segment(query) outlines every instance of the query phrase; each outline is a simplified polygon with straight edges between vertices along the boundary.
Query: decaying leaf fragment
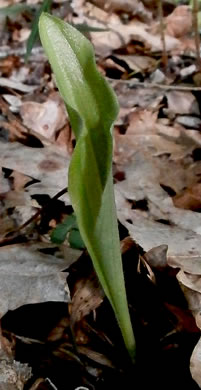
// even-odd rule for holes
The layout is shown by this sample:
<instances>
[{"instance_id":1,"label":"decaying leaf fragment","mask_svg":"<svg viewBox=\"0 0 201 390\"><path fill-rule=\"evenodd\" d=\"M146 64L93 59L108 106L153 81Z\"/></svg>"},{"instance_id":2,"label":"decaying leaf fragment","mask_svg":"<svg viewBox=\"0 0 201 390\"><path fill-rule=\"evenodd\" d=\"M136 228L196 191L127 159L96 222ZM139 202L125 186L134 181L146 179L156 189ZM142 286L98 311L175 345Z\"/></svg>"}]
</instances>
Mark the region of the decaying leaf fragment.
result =
<instances>
[{"instance_id":1,"label":"decaying leaf fragment","mask_svg":"<svg viewBox=\"0 0 201 390\"><path fill-rule=\"evenodd\" d=\"M50 301L61 301L68 302L70 298L66 281L67 272L60 272L67 268L72 262L78 258L80 252L69 248L68 259L60 259L55 256L42 253L41 249L45 248L39 244L34 245L28 244L22 244L10 245L0 248L0 317L7 313L8 310L13 310L25 304L38 303Z\"/></svg>"},{"instance_id":2,"label":"decaying leaf fragment","mask_svg":"<svg viewBox=\"0 0 201 390\"><path fill-rule=\"evenodd\" d=\"M0 390L23 390L24 386L27 381L31 376L31 369L27 364L18 362L19 361L9 361L4 360L0 361Z\"/></svg>"}]
</instances>

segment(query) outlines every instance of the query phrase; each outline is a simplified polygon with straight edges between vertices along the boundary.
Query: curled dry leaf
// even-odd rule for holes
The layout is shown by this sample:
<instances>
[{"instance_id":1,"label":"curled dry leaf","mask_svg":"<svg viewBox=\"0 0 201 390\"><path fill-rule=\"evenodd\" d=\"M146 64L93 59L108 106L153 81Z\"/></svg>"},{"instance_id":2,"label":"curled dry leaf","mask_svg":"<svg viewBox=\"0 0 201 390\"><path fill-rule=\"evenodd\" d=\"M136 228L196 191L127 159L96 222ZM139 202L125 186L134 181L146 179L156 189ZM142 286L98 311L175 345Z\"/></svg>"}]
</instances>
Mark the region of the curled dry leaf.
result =
<instances>
[{"instance_id":1,"label":"curled dry leaf","mask_svg":"<svg viewBox=\"0 0 201 390\"><path fill-rule=\"evenodd\" d=\"M36 213L36 207L34 207L34 203L29 194L24 191L10 191L0 195L0 206L2 211L1 213L1 217L0 236L5 236L5 234L14 231ZM12 210L12 213L9 211Z\"/></svg>"},{"instance_id":2,"label":"curled dry leaf","mask_svg":"<svg viewBox=\"0 0 201 390\"><path fill-rule=\"evenodd\" d=\"M22 82L14 80L15 79L10 79L2 77L0 77L0 86L20 91L26 93L30 93L34 91L37 87L38 86L34 86L23 84Z\"/></svg>"},{"instance_id":3,"label":"curled dry leaf","mask_svg":"<svg viewBox=\"0 0 201 390\"><path fill-rule=\"evenodd\" d=\"M133 112L129 115L129 125L125 134L120 134L116 131L115 135L115 139L114 160L117 164L124 164L131 161L137 150L148 152L154 156L158 156L167 153L171 154L172 159L178 159L184 156L186 152L183 145L179 145L174 142L171 142L171 139L167 139L167 134L164 130L164 126L160 124L157 118L158 112L145 109L141 109Z\"/></svg>"},{"instance_id":4,"label":"curled dry leaf","mask_svg":"<svg viewBox=\"0 0 201 390\"><path fill-rule=\"evenodd\" d=\"M153 58L148 56L132 55L115 55L115 57L119 59L124 61L129 67L129 68L138 72L139 71L143 72L144 71L150 72L154 70L157 65L157 61Z\"/></svg>"},{"instance_id":5,"label":"curled dry leaf","mask_svg":"<svg viewBox=\"0 0 201 390\"><path fill-rule=\"evenodd\" d=\"M158 246L153 248L147 252L146 253L144 256L149 265L153 268L160 269L162 270L167 267L167 254L168 246L166 245L160 245Z\"/></svg>"},{"instance_id":6,"label":"curled dry leaf","mask_svg":"<svg viewBox=\"0 0 201 390\"><path fill-rule=\"evenodd\" d=\"M181 125L187 128L192 129L196 129L200 130L201 128L201 119L198 117L196 117L188 115L178 115L176 119L176 122ZM190 138L190 135L189 136Z\"/></svg>"},{"instance_id":7,"label":"curled dry leaf","mask_svg":"<svg viewBox=\"0 0 201 390\"><path fill-rule=\"evenodd\" d=\"M45 193L53 196L58 192L67 186L67 170L69 163L69 158L63 151L54 145L43 148L34 149L23 145L17 142L10 143L0 142L0 166L17 171L40 181L41 183L32 184L29 190L30 193Z\"/></svg>"},{"instance_id":8,"label":"curled dry leaf","mask_svg":"<svg viewBox=\"0 0 201 390\"><path fill-rule=\"evenodd\" d=\"M23 28L19 29L21 30L15 29L12 35L12 39L15 41L22 42L26 41L29 37L30 33L31 32L29 28Z\"/></svg>"},{"instance_id":9,"label":"curled dry leaf","mask_svg":"<svg viewBox=\"0 0 201 390\"><path fill-rule=\"evenodd\" d=\"M190 363L190 368L191 374L196 383L201 387L201 373L200 369L201 365L201 338L198 343L196 345L191 356Z\"/></svg>"},{"instance_id":10,"label":"curled dry leaf","mask_svg":"<svg viewBox=\"0 0 201 390\"><path fill-rule=\"evenodd\" d=\"M152 20L152 13L147 9L145 7L142 1L138 0L111 0L107 1L103 0L91 0L92 3L108 12L123 12L137 16L143 20L148 22L148 21Z\"/></svg>"},{"instance_id":11,"label":"curled dry leaf","mask_svg":"<svg viewBox=\"0 0 201 390\"><path fill-rule=\"evenodd\" d=\"M101 353L93 350L87 347L83 346L78 346L78 352L83 355L84 355L91 360L98 363L99 364L106 366L110 368L115 368L110 359Z\"/></svg>"},{"instance_id":12,"label":"curled dry leaf","mask_svg":"<svg viewBox=\"0 0 201 390\"><path fill-rule=\"evenodd\" d=\"M160 186L161 181L165 187L169 169L164 170L165 175L161 176L160 171L161 160L138 151L134 156L132 162L128 166L124 167L125 179L115 185L116 189L116 200L119 220L128 230L132 238L146 251L148 256L147 260L151 264L160 268L164 268L167 262L168 266L181 270L177 274L177 278L186 297L190 310L196 315L201 312L201 284L200 280L201 270L201 242L200 238L201 232L201 218L200 213L196 213L192 211L179 209L175 207L171 198ZM194 351L191 360L191 370L193 378L201 385L199 373L200 367L200 341ZM162 249L162 265L155 255L156 247L159 247L159 255ZM144 200L146 207L141 209L137 207L137 202ZM186 168L185 163L180 173L185 179ZM196 180L196 171L193 176L190 180ZM189 167L192 177L193 171L190 165ZM168 166L168 159L165 164Z\"/></svg>"},{"instance_id":13,"label":"curled dry leaf","mask_svg":"<svg viewBox=\"0 0 201 390\"><path fill-rule=\"evenodd\" d=\"M0 8L6 7L12 4L12 0L0 0Z\"/></svg>"},{"instance_id":14,"label":"curled dry leaf","mask_svg":"<svg viewBox=\"0 0 201 390\"><path fill-rule=\"evenodd\" d=\"M201 329L200 312L201 314L201 284L200 280L201 270L201 260L198 256L194 261L191 268L191 264L190 260L186 268L181 262L181 269L177 275L179 281L183 291L188 303L189 308L192 312L194 316L196 321L196 325ZM191 375L196 382L201 388L201 377L200 372L201 358L201 337L193 350L190 361L190 367ZM187 267L187 271L185 271Z\"/></svg>"},{"instance_id":15,"label":"curled dry leaf","mask_svg":"<svg viewBox=\"0 0 201 390\"><path fill-rule=\"evenodd\" d=\"M185 5L181 5L176 7L174 11L168 16L165 18L166 34L176 38L180 38L191 32L192 28L192 13L190 7Z\"/></svg>"},{"instance_id":16,"label":"curled dry leaf","mask_svg":"<svg viewBox=\"0 0 201 390\"><path fill-rule=\"evenodd\" d=\"M115 50L125 46L133 39L143 43L147 48L153 52L157 51L161 51L163 49L161 41L160 33L152 34L149 30L147 24L136 21L136 20L125 25L117 15L113 14L108 18L107 25L96 21L94 22L89 19L88 23L93 26L100 27L104 29L107 27L108 31L96 32L90 32L92 42L95 48L96 53L102 57L108 56ZM166 47L167 51L171 51L179 48L180 42L179 40L175 38L170 36L166 36Z\"/></svg>"},{"instance_id":17,"label":"curled dry leaf","mask_svg":"<svg viewBox=\"0 0 201 390\"><path fill-rule=\"evenodd\" d=\"M179 209L174 207L172 199L163 189L160 184L166 185L166 176L161 175L160 169L161 159L156 157L152 158L146 153L139 151L134 154L134 155L131 163L124 168L126 179L116 184L116 188L125 198L135 202L142 200L146 200L147 206L147 211L141 212L151 223L158 220L167 220L167 225L160 223L158 223L159 230L168 227L170 231L177 227L177 228L181 228L181 235L183 230L185 236L189 230L198 234L201 234L201 215L192 211ZM145 249L148 250L155 246L168 243L163 240L163 242L158 242L154 240L155 244ZM138 213L140 212L137 210L128 210L128 205L125 209L125 214L127 208L127 214ZM168 164L166 161L167 168L168 170ZM183 170L187 169L183 166ZM164 174L165 172L165 166L164 168ZM129 207L131 209L131 203Z\"/></svg>"},{"instance_id":18,"label":"curled dry leaf","mask_svg":"<svg viewBox=\"0 0 201 390\"><path fill-rule=\"evenodd\" d=\"M186 189L181 193L173 197L174 206L182 209L195 210L193 211L200 210L201 208L201 183L197 183L191 187Z\"/></svg>"},{"instance_id":19,"label":"curled dry leaf","mask_svg":"<svg viewBox=\"0 0 201 390\"><path fill-rule=\"evenodd\" d=\"M145 88L138 85L137 88L134 85L132 89L131 86L126 83L119 82L118 80L114 80L110 79L110 81L118 97L119 102L121 108L132 108L136 106L144 109L146 108L150 110L153 109L157 109L164 96L164 92L159 89L155 88Z\"/></svg>"},{"instance_id":20,"label":"curled dry leaf","mask_svg":"<svg viewBox=\"0 0 201 390\"><path fill-rule=\"evenodd\" d=\"M77 321L78 322L84 317L94 310L102 303L104 295L103 291L98 281L96 274L92 271L90 275L85 279L81 279L76 283L75 287L75 291L72 298L71 309L71 323L73 327Z\"/></svg>"},{"instance_id":21,"label":"curled dry leaf","mask_svg":"<svg viewBox=\"0 0 201 390\"><path fill-rule=\"evenodd\" d=\"M118 214L121 223L124 224L129 231L131 236L144 250L148 251L160 245L168 245L168 259L172 261L176 261L188 259L190 265L195 257L197 262L201 255L201 245L200 240L201 228L201 217L199 213L195 213L191 211L178 209L174 207L172 200L168 194L162 189L159 183L163 180L165 186L165 176L161 179L159 165L157 168L157 160L160 165L160 159L152 159L145 154L139 152L134 155L133 163L124 168L126 179L116 184L116 198ZM131 201L137 202L141 200L146 200L147 209L141 210L136 208L131 209L132 205ZM157 221L167 221L168 225Z\"/></svg>"},{"instance_id":22,"label":"curled dry leaf","mask_svg":"<svg viewBox=\"0 0 201 390\"><path fill-rule=\"evenodd\" d=\"M4 360L0 362L0 390L23 390L24 386L28 379L32 376L31 371L31 369L27 364L18 362L14 360L9 362L5 360Z\"/></svg>"},{"instance_id":23,"label":"curled dry leaf","mask_svg":"<svg viewBox=\"0 0 201 390\"><path fill-rule=\"evenodd\" d=\"M54 256L45 254L40 251L40 245L22 244L17 245L11 245L0 248L0 318L9 310L14 310L19 307L26 304L53 301L62 301L66 302L70 300L66 280L66 273L60 272L62 270L67 268L79 255L79 251L75 251L69 248L68 255L68 261Z\"/></svg>"},{"instance_id":24,"label":"curled dry leaf","mask_svg":"<svg viewBox=\"0 0 201 390\"><path fill-rule=\"evenodd\" d=\"M23 120L23 124L29 128L30 130L34 130L35 132L40 134L46 138L50 139L54 139L55 133L65 125L67 120L66 110L64 104L60 99L58 94L54 94L48 98L48 100L44 103L40 103L29 101L22 103L20 109L20 113Z\"/></svg>"},{"instance_id":25,"label":"curled dry leaf","mask_svg":"<svg viewBox=\"0 0 201 390\"><path fill-rule=\"evenodd\" d=\"M167 92L166 95L168 103L168 110L165 111L169 114L183 114L181 115L188 114L194 114L199 115L200 113L198 102L195 97L191 92L187 92L172 90L174 91Z\"/></svg>"}]
</instances>

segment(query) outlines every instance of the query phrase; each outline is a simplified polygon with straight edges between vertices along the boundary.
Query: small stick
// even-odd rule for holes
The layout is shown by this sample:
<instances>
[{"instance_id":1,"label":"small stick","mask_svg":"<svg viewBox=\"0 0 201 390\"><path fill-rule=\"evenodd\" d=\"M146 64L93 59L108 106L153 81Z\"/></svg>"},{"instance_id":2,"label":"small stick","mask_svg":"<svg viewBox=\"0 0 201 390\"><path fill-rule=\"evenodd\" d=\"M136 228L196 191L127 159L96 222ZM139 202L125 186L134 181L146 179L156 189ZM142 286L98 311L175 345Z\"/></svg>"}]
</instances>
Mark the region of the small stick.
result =
<instances>
[{"instance_id":1,"label":"small stick","mask_svg":"<svg viewBox=\"0 0 201 390\"><path fill-rule=\"evenodd\" d=\"M201 71L201 65L200 48L200 36L198 22L198 13L199 9L198 0L193 0L193 8L192 12L193 16L193 28L195 40L196 51L197 59L196 63L197 61L198 70Z\"/></svg>"},{"instance_id":2,"label":"small stick","mask_svg":"<svg viewBox=\"0 0 201 390\"><path fill-rule=\"evenodd\" d=\"M163 12L163 5L162 0L158 0L158 12L160 24L161 41L162 43L162 63L165 69L166 71L167 69L168 59L166 47L165 36L165 28Z\"/></svg>"},{"instance_id":3,"label":"small stick","mask_svg":"<svg viewBox=\"0 0 201 390\"><path fill-rule=\"evenodd\" d=\"M127 84L130 89L137 87L146 88L156 88L164 90L170 90L189 91L201 91L201 87L188 86L182 85L170 85L154 83L146 82L142 82L131 80L133 79L127 80L121 80L123 79L116 80L108 78L107 79L113 86L115 89L115 85L119 83L126 84ZM115 80L115 84L114 82Z\"/></svg>"},{"instance_id":4,"label":"small stick","mask_svg":"<svg viewBox=\"0 0 201 390\"><path fill-rule=\"evenodd\" d=\"M13 240L17 235L17 233L23 229L35 220L39 219L38 218L46 208L50 206L52 202L56 200L66 193L68 191L67 188L65 188L60 191L52 198L50 200L47 204L42 207L31 217L24 223L18 227L15 231L11 232L12 235L8 237L6 237L1 240L0 241L0 246L3 246L8 244L13 241Z\"/></svg>"}]
</instances>

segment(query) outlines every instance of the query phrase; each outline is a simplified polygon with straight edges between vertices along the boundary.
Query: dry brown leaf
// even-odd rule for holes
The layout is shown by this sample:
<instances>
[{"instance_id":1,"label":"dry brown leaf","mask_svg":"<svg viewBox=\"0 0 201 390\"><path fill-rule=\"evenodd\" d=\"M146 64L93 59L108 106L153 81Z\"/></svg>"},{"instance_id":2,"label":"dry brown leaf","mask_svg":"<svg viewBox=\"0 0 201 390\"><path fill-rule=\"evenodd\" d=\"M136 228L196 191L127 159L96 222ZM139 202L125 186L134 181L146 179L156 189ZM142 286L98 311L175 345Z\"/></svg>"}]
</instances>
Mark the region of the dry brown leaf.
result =
<instances>
[{"instance_id":1,"label":"dry brown leaf","mask_svg":"<svg viewBox=\"0 0 201 390\"><path fill-rule=\"evenodd\" d=\"M141 213L137 211L126 209L123 210L118 210L118 217L120 221L128 230L132 238L146 251L148 251L154 247L161 245L168 245L168 262L172 267L173 261L176 265L180 261L187 260L190 264L195 258L195 261L201 261L201 248L200 235L188 230L175 226L169 226L164 223L157 222L147 218Z\"/></svg>"},{"instance_id":2,"label":"dry brown leaf","mask_svg":"<svg viewBox=\"0 0 201 390\"><path fill-rule=\"evenodd\" d=\"M37 87L38 86L34 86L23 84L22 82L18 81L15 80L10 78L10 79L2 77L0 77L0 86L20 91L26 93L30 93L34 91Z\"/></svg>"},{"instance_id":3,"label":"dry brown leaf","mask_svg":"<svg viewBox=\"0 0 201 390\"><path fill-rule=\"evenodd\" d=\"M179 145L176 144L156 134L150 134L144 135L139 134L135 135L125 134L126 135L117 134L115 137L114 163L118 164L125 164L130 161L137 150L148 151L151 155L155 156L159 156L167 153L171 155L173 159L178 159L182 158L185 154L185 149Z\"/></svg>"},{"instance_id":4,"label":"dry brown leaf","mask_svg":"<svg viewBox=\"0 0 201 390\"><path fill-rule=\"evenodd\" d=\"M0 230L0 236L3 237L8 233L15 230L24 223L32 216L36 213L36 207L34 207L34 202L31 198L29 194L23 190L17 190L19 191L12 190L8 191L0 194L1 221ZM9 211L12 210L12 213Z\"/></svg>"},{"instance_id":5,"label":"dry brown leaf","mask_svg":"<svg viewBox=\"0 0 201 390\"><path fill-rule=\"evenodd\" d=\"M10 176L10 177L12 180L12 186L13 190L18 191L24 189L25 185L27 185L31 180L32 182L32 178L28 177L28 176L14 170Z\"/></svg>"},{"instance_id":6,"label":"dry brown leaf","mask_svg":"<svg viewBox=\"0 0 201 390\"><path fill-rule=\"evenodd\" d=\"M192 129L196 129L200 130L201 128L201 119L197 117L188 115L178 115L175 121L179 124L187 128ZM189 136L190 138L190 135Z\"/></svg>"},{"instance_id":7,"label":"dry brown leaf","mask_svg":"<svg viewBox=\"0 0 201 390\"><path fill-rule=\"evenodd\" d=\"M116 184L115 187L116 201L119 220L128 230L134 241L151 254L151 258L148 257L152 265L163 269L166 265L166 259L169 266L180 270L177 274L177 278L188 302L189 308L195 316L201 312L201 242L200 238L201 232L201 215L192 211L177 209L174 206L171 198L164 192L159 184L161 182L160 171L160 160L156 158L153 160L145 154L136 153L132 163L124 168L126 179ZM200 361L197 353L198 344L191 358L191 370L193 377L200 386L198 371L198 367L200 367ZM132 208L131 200L136 202L142 200L146 200L147 204L147 209L143 210ZM160 251L162 248L162 266L155 254L156 247L159 247L159 256L161 262L161 255ZM196 328L191 328L192 320L189 328L186 328L186 319L184 324L179 324L182 329L196 331ZM166 178L169 172L164 168L164 172L163 183L166 184ZM179 173L185 176L186 168L184 163L183 170ZM178 170L175 178L177 178Z\"/></svg>"},{"instance_id":8,"label":"dry brown leaf","mask_svg":"<svg viewBox=\"0 0 201 390\"><path fill-rule=\"evenodd\" d=\"M139 17L147 22L151 20L152 20L152 13L144 7L144 5L142 1L136 0L111 0L107 1L103 0L90 0L90 2L99 7L103 9L107 12L123 12L131 14Z\"/></svg>"},{"instance_id":9,"label":"dry brown leaf","mask_svg":"<svg viewBox=\"0 0 201 390\"><path fill-rule=\"evenodd\" d=\"M195 320L192 314L189 309L185 309L168 303L165 303L166 308L172 313L177 321L176 326L176 330L179 332L185 332L183 331L190 333L198 333L199 331L198 327L196 325Z\"/></svg>"},{"instance_id":10,"label":"dry brown leaf","mask_svg":"<svg viewBox=\"0 0 201 390\"><path fill-rule=\"evenodd\" d=\"M163 157L165 158L160 158L160 163L158 159L155 159L157 165L160 172L160 185L164 185L173 190L172 195L173 197L175 193L182 193L184 188L193 186L197 180L200 175L201 171L201 162L198 161L196 164L192 161L186 164L185 159L174 161L170 159Z\"/></svg>"},{"instance_id":11,"label":"dry brown leaf","mask_svg":"<svg viewBox=\"0 0 201 390\"><path fill-rule=\"evenodd\" d=\"M89 20L91 19L86 20L89 25L104 28L108 28L110 31L103 31L98 33L94 32L90 33L93 45L94 45L96 53L102 57L105 57L109 55L115 50L125 46L133 39L137 40L143 43L149 49L154 52L157 51L161 51L163 48L160 34L152 34L149 30L147 24L136 21L132 21L126 25L122 23L120 18L117 15L113 14L108 17L107 23L102 23L95 21ZM166 47L167 51L171 51L179 48L180 42L179 40L173 37L166 35Z\"/></svg>"},{"instance_id":12,"label":"dry brown leaf","mask_svg":"<svg viewBox=\"0 0 201 390\"><path fill-rule=\"evenodd\" d=\"M90 275L85 280L84 278L77 281L75 287L74 286L75 291L72 298L71 307L71 318L70 316L72 326L74 326L76 322L78 322L84 317L94 310L102 303L104 295L103 291L98 281L96 274L92 271Z\"/></svg>"},{"instance_id":13,"label":"dry brown leaf","mask_svg":"<svg viewBox=\"0 0 201 390\"><path fill-rule=\"evenodd\" d=\"M51 342L53 342L61 339L63 336L66 330L70 325L70 321L68 316L61 318L54 328L52 329L48 335L47 340Z\"/></svg>"},{"instance_id":14,"label":"dry brown leaf","mask_svg":"<svg viewBox=\"0 0 201 390\"><path fill-rule=\"evenodd\" d=\"M185 267L185 265L181 264L182 270L177 274L177 278L181 284L182 284L189 289L196 292L200 294L201 292L201 285L200 270L198 270L198 274L193 274L191 273L192 271L195 272L196 268L196 263L195 261L191 268L190 264ZM185 272L185 268L188 268L188 272ZM197 259L197 262L200 263L199 259ZM195 265L194 269L193 266L193 265Z\"/></svg>"},{"instance_id":15,"label":"dry brown leaf","mask_svg":"<svg viewBox=\"0 0 201 390\"><path fill-rule=\"evenodd\" d=\"M146 223L155 223L153 220L166 220L168 224L172 222L173 226L168 226L161 223L156 223L161 232L163 228L168 228L170 232L177 228L181 230L181 236L183 231L185 237L188 231L194 232L201 235L201 214L192 211L179 209L175 207L171 198L161 187L160 183L162 182L164 187L166 184L165 178L166 176L164 166L164 172L165 176L161 178L160 166L161 158L152 158L140 150L133 155L131 163L124 167L126 179L116 184L115 187L121 194L126 199L137 201L145 199L147 202L148 211L144 212L148 222ZM162 242L154 240L153 245L148 248L143 248L146 250L152 249L154 247L163 244L169 244L163 240ZM133 218L136 218L134 210L130 210L125 204L125 215L131 214L130 218L132 221L132 213L134 213ZM137 215L140 211L136 211ZM146 247L146 242L143 243ZM118 207L118 201L117 203L117 209ZM166 164L168 166L167 161Z\"/></svg>"},{"instance_id":16,"label":"dry brown leaf","mask_svg":"<svg viewBox=\"0 0 201 390\"><path fill-rule=\"evenodd\" d=\"M10 361L2 360L0 363L0 390L23 390L24 386L28 379L32 376L31 371L31 369L27 364L18 362L19 361Z\"/></svg>"},{"instance_id":17,"label":"dry brown leaf","mask_svg":"<svg viewBox=\"0 0 201 390\"><path fill-rule=\"evenodd\" d=\"M167 254L168 246L166 245L162 245L155 247L148 251L144 256L149 265L153 268L160 269L162 270L167 267Z\"/></svg>"},{"instance_id":18,"label":"dry brown leaf","mask_svg":"<svg viewBox=\"0 0 201 390\"><path fill-rule=\"evenodd\" d=\"M19 307L26 304L53 301L63 301L65 302L70 300L69 294L66 282L66 273L60 272L61 270L65 269L80 255L80 251L73 250L69 248L68 253L68 261L51 255L44 254L40 251L46 246L39 243L34 245L28 244L21 244L5 246L0 249L0 317L7 313L8 310L14 310Z\"/></svg>"},{"instance_id":19,"label":"dry brown leaf","mask_svg":"<svg viewBox=\"0 0 201 390\"><path fill-rule=\"evenodd\" d=\"M34 183L29 189L29 193L39 193L48 194L52 197L58 192L67 186L67 171L69 163L69 159L63 151L54 145L43 148L38 148L36 149L25 146L17 142L10 143L0 142L0 166L14 170L38 180L42 183Z\"/></svg>"},{"instance_id":20,"label":"dry brown leaf","mask_svg":"<svg viewBox=\"0 0 201 390\"><path fill-rule=\"evenodd\" d=\"M20 97L18 96L13 95L9 94L3 94L2 96L7 103L8 103L10 107L9 107L11 112L16 113L20 112L19 111L19 109L22 103Z\"/></svg>"},{"instance_id":21,"label":"dry brown leaf","mask_svg":"<svg viewBox=\"0 0 201 390\"><path fill-rule=\"evenodd\" d=\"M188 303L188 306L194 316L196 321L196 325L201 328L200 314L201 312L201 285L200 278L201 264L201 260L199 257L194 259L193 267L191 267L191 259L186 259L186 267L181 261L181 269L177 275L177 279L178 279ZM201 388L201 377L200 372L201 358L200 360L201 352L201 337L196 345L191 356L190 363L190 367L191 375L196 382ZM197 272L198 270L198 274L191 274L191 272ZM184 271L187 269L187 272Z\"/></svg>"},{"instance_id":22,"label":"dry brown leaf","mask_svg":"<svg viewBox=\"0 0 201 390\"><path fill-rule=\"evenodd\" d=\"M142 134L146 135L150 133L152 134L156 134L156 124L158 115L158 111L152 111L148 109L143 109L145 110L137 110L133 112L129 115L129 126L128 126L126 134L136 135L138 134Z\"/></svg>"},{"instance_id":23,"label":"dry brown leaf","mask_svg":"<svg viewBox=\"0 0 201 390\"><path fill-rule=\"evenodd\" d=\"M115 57L126 62L130 69L137 71L146 71L150 72L154 70L157 64L157 61L153 58L148 56L134 55L116 55L115 53Z\"/></svg>"},{"instance_id":24,"label":"dry brown leaf","mask_svg":"<svg viewBox=\"0 0 201 390\"><path fill-rule=\"evenodd\" d=\"M12 0L0 0L0 8L6 7L12 4Z\"/></svg>"},{"instance_id":25,"label":"dry brown leaf","mask_svg":"<svg viewBox=\"0 0 201 390\"><path fill-rule=\"evenodd\" d=\"M83 346L78 346L78 352L83 355L88 356L86 357L97 363L111 368L115 368L113 364L110 359L101 353L93 350L87 347Z\"/></svg>"},{"instance_id":26,"label":"dry brown leaf","mask_svg":"<svg viewBox=\"0 0 201 390\"><path fill-rule=\"evenodd\" d=\"M174 11L168 16L165 18L166 32L167 35L177 38L180 38L189 33L192 31L192 13L190 7L185 5L181 5L176 7Z\"/></svg>"},{"instance_id":27,"label":"dry brown leaf","mask_svg":"<svg viewBox=\"0 0 201 390\"><path fill-rule=\"evenodd\" d=\"M194 114L199 115L200 113L198 102L194 95L190 92L186 92L173 90L174 91L167 92L166 95L168 103L168 108L165 112L171 115L172 114L183 114L181 115L188 114Z\"/></svg>"},{"instance_id":28,"label":"dry brown leaf","mask_svg":"<svg viewBox=\"0 0 201 390\"><path fill-rule=\"evenodd\" d=\"M144 88L139 86L138 88L131 88L128 84L117 81L119 80L114 80L110 79L111 84L115 90L116 94L117 94L121 109L122 108L133 108L133 110L135 106L142 108L146 108L150 110L158 108L164 96L164 92L159 89L155 88Z\"/></svg>"},{"instance_id":29,"label":"dry brown leaf","mask_svg":"<svg viewBox=\"0 0 201 390\"><path fill-rule=\"evenodd\" d=\"M201 339L200 339L193 351L190 361L190 368L191 374L196 383L201 387L201 369L200 371L201 363Z\"/></svg>"},{"instance_id":30,"label":"dry brown leaf","mask_svg":"<svg viewBox=\"0 0 201 390\"><path fill-rule=\"evenodd\" d=\"M1 170L0 172L0 181L1 185L0 189L0 193L5 193L9 191L10 191L11 187L11 184L8 178L5 178Z\"/></svg>"},{"instance_id":31,"label":"dry brown leaf","mask_svg":"<svg viewBox=\"0 0 201 390\"><path fill-rule=\"evenodd\" d=\"M20 30L18 29L14 30L13 35L12 33L12 37L13 41L22 42L26 41L29 38L31 31L29 28L21 28Z\"/></svg>"},{"instance_id":32,"label":"dry brown leaf","mask_svg":"<svg viewBox=\"0 0 201 390\"><path fill-rule=\"evenodd\" d=\"M184 156L186 152L184 147L175 143L176 142L171 142L171 138L167 140L167 135L164 131L164 126L157 122L158 112L145 109L140 109L133 112L129 115L129 125L125 134L119 134L116 130L115 135L114 162L118 164L124 164L130 162L137 150L145 151L154 156L158 156L167 153L171 154L172 159L178 159Z\"/></svg>"},{"instance_id":33,"label":"dry brown leaf","mask_svg":"<svg viewBox=\"0 0 201 390\"><path fill-rule=\"evenodd\" d=\"M200 210L201 208L201 183L197 183L190 188L185 189L182 193L173 197L174 206L182 209L194 210L192 211Z\"/></svg>"},{"instance_id":34,"label":"dry brown leaf","mask_svg":"<svg viewBox=\"0 0 201 390\"><path fill-rule=\"evenodd\" d=\"M64 104L61 99L57 93L50 95L48 100L44 103L39 103L31 101L26 102L22 103L20 108L20 112L24 125L28 127L30 130L34 130L35 132L40 134L46 138L50 139L54 139L55 133L65 125L67 120L66 110Z\"/></svg>"}]
</instances>

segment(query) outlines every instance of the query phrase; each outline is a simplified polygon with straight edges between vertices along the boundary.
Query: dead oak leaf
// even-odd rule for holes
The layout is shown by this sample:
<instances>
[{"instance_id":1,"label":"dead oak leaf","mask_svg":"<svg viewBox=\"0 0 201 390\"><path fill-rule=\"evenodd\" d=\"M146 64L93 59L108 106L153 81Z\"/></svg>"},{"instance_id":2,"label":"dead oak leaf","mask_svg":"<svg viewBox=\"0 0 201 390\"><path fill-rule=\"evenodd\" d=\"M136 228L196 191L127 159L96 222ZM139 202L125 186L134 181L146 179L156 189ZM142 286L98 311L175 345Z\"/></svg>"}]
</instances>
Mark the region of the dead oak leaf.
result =
<instances>
[{"instance_id":1,"label":"dead oak leaf","mask_svg":"<svg viewBox=\"0 0 201 390\"><path fill-rule=\"evenodd\" d=\"M14 170L42 182L33 184L29 189L33 194L35 189L41 193L37 188L42 187L42 192L52 196L67 186L67 171L69 163L69 158L61 149L53 145L42 148L35 148L28 147L17 142L8 143L4 142L0 142L0 166L6 168Z\"/></svg>"},{"instance_id":2,"label":"dead oak leaf","mask_svg":"<svg viewBox=\"0 0 201 390\"><path fill-rule=\"evenodd\" d=\"M93 44L95 48L96 53L102 57L109 56L113 51L125 46L133 39L137 40L140 42L144 43L145 46L153 52L163 50L160 34L152 34L149 30L147 24L136 21L136 20L125 25L121 22L120 18L116 15L112 14L110 18L106 24L96 22L89 20L89 24L98 27L107 28L109 31L103 31L98 33L91 32L91 39ZM166 47L167 51L171 51L177 49L180 43L178 39L167 35L166 38Z\"/></svg>"},{"instance_id":3,"label":"dead oak leaf","mask_svg":"<svg viewBox=\"0 0 201 390\"><path fill-rule=\"evenodd\" d=\"M201 183L197 183L192 186L193 187L187 188L179 194L173 197L173 201L175 206L182 209L192 210L196 211L201 209Z\"/></svg>"},{"instance_id":4,"label":"dead oak leaf","mask_svg":"<svg viewBox=\"0 0 201 390\"><path fill-rule=\"evenodd\" d=\"M190 7L185 5L181 5L176 7L174 11L168 16L165 18L166 34L173 37L178 38L182 37L192 31L192 13Z\"/></svg>"},{"instance_id":5,"label":"dead oak leaf","mask_svg":"<svg viewBox=\"0 0 201 390\"><path fill-rule=\"evenodd\" d=\"M40 251L40 245L22 244L18 244L16 245L11 245L0 248L0 317L7 313L8 310L14 310L23 305L27 304L51 301L63 301L65 302L70 300L69 294L66 282L66 273L60 271L67 268L69 264L68 260L61 259L54 256L45 254ZM68 257L69 261L77 259L78 253L69 248Z\"/></svg>"},{"instance_id":6,"label":"dead oak leaf","mask_svg":"<svg viewBox=\"0 0 201 390\"><path fill-rule=\"evenodd\" d=\"M129 116L129 124L127 130L125 134L119 134L116 127L115 136L114 161L118 164L124 164L130 161L136 152L139 150L147 152L153 156L158 156L167 153L171 154L173 159L178 159L185 155L185 149L183 145L179 145L167 138L167 135L164 131L164 126L158 122L158 112L154 111L150 111L146 109L142 109L132 112Z\"/></svg>"},{"instance_id":7,"label":"dead oak leaf","mask_svg":"<svg viewBox=\"0 0 201 390\"><path fill-rule=\"evenodd\" d=\"M70 318L72 326L73 326L92 311L96 309L103 301L104 295L103 291L98 281L96 274L95 274L93 270L87 278L88 279L82 278L77 281L74 287L74 292L71 303L70 308L71 316Z\"/></svg>"},{"instance_id":8,"label":"dead oak leaf","mask_svg":"<svg viewBox=\"0 0 201 390\"><path fill-rule=\"evenodd\" d=\"M67 117L66 112L64 105L58 97L58 94L53 94L45 103L40 103L29 101L22 103L20 109L20 113L23 120L23 124L31 130L49 139L53 139L57 130L61 129L65 125L67 121Z\"/></svg>"},{"instance_id":9,"label":"dead oak leaf","mask_svg":"<svg viewBox=\"0 0 201 390\"><path fill-rule=\"evenodd\" d=\"M164 111L167 111L165 112L171 115L172 114L182 114L180 115L189 114L194 114L199 115L200 113L198 102L193 94L190 92L178 91L174 90L172 91L166 93L166 94L168 105L168 109Z\"/></svg>"}]
</instances>

